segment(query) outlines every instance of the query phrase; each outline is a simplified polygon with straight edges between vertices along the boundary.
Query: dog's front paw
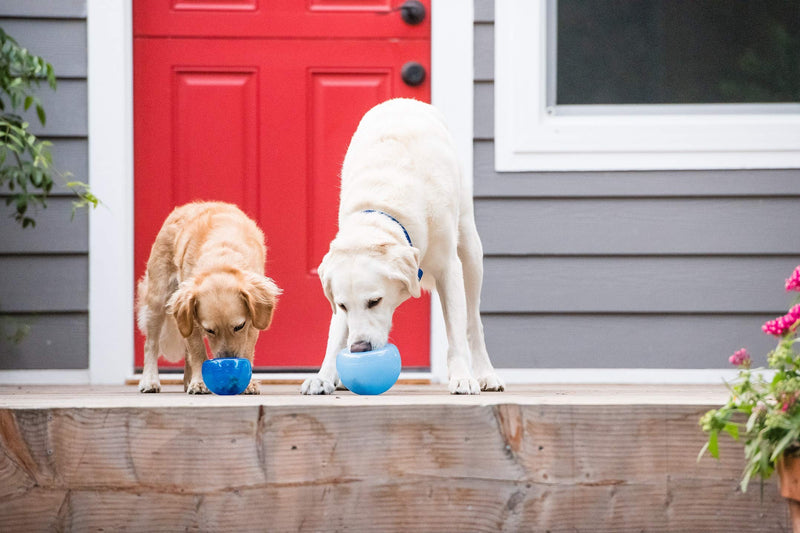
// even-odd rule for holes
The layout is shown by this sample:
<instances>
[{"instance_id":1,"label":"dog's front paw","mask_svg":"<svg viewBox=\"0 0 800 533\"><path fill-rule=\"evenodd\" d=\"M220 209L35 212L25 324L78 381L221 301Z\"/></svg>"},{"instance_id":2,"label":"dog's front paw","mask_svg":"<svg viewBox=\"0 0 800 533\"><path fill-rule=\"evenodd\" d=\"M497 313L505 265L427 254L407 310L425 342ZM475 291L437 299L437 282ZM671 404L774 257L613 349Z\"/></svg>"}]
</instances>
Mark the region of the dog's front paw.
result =
<instances>
[{"instance_id":1,"label":"dog's front paw","mask_svg":"<svg viewBox=\"0 0 800 533\"><path fill-rule=\"evenodd\" d=\"M261 395L259 383L255 380L251 380L248 386L242 393L248 395Z\"/></svg>"},{"instance_id":2,"label":"dog's front paw","mask_svg":"<svg viewBox=\"0 0 800 533\"><path fill-rule=\"evenodd\" d=\"M471 377L460 378L454 377L449 380L449 392L452 394L480 394L480 387L478 381Z\"/></svg>"},{"instance_id":3,"label":"dog's front paw","mask_svg":"<svg viewBox=\"0 0 800 533\"><path fill-rule=\"evenodd\" d=\"M301 393L305 395L311 395L332 394L336 388L334 383L332 381L315 376L311 378L306 379L301 386Z\"/></svg>"},{"instance_id":4,"label":"dog's front paw","mask_svg":"<svg viewBox=\"0 0 800 533\"><path fill-rule=\"evenodd\" d=\"M199 381L190 382L186 390L187 394L210 394L209 390L204 383Z\"/></svg>"},{"instance_id":5,"label":"dog's front paw","mask_svg":"<svg viewBox=\"0 0 800 533\"><path fill-rule=\"evenodd\" d=\"M141 377L139 384L139 391L142 393L160 393L161 387L159 379L157 378Z\"/></svg>"},{"instance_id":6,"label":"dog's front paw","mask_svg":"<svg viewBox=\"0 0 800 533\"><path fill-rule=\"evenodd\" d=\"M503 381L495 373L491 373L478 378L477 380L480 386L480 391L495 391L497 392L504 391L505 385Z\"/></svg>"}]
</instances>

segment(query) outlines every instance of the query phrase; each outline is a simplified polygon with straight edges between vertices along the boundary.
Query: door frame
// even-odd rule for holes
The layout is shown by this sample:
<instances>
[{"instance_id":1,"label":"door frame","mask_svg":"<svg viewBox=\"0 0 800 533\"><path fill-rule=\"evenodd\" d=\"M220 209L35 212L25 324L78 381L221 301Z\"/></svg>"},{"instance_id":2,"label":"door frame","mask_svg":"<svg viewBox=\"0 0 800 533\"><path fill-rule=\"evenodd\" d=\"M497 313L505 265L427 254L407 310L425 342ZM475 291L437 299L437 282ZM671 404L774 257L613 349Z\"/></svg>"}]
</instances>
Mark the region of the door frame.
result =
<instances>
[{"instance_id":1,"label":"door frame","mask_svg":"<svg viewBox=\"0 0 800 533\"><path fill-rule=\"evenodd\" d=\"M89 223L89 329L90 333L88 381L93 384L119 384L134 375L133 331L131 326L134 322L133 257L133 112L132 1L87 0L89 151L89 173L92 190L105 204L91 213ZM472 3L461 0L432 0L431 70L432 103L443 111L451 126L469 183L472 183L473 83L473 33L474 9ZM429 378L437 383L446 381L446 338L441 308L434 294L431 300L431 369L430 373L413 373L414 377ZM283 379L306 377L308 373L274 374Z\"/></svg>"}]
</instances>

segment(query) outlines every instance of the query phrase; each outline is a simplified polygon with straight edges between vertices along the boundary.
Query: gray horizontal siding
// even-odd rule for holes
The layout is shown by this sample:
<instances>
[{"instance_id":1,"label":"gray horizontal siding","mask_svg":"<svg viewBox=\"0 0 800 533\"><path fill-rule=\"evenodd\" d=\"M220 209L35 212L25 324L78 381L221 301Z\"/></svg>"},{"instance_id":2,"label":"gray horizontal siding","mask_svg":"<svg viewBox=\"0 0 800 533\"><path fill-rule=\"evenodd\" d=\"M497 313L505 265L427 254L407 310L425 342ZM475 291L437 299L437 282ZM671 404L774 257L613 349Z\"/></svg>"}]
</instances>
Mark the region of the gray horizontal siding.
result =
<instances>
[{"instance_id":1,"label":"gray horizontal siding","mask_svg":"<svg viewBox=\"0 0 800 533\"><path fill-rule=\"evenodd\" d=\"M798 255L793 257L500 257L489 256L484 259L485 270L481 311L493 313L777 313L787 308L792 299L783 290L784 281L800 261Z\"/></svg>"},{"instance_id":2,"label":"gray horizontal siding","mask_svg":"<svg viewBox=\"0 0 800 533\"><path fill-rule=\"evenodd\" d=\"M88 315L84 313L66 314L0 315L0 370L15 369L83 369L88 367ZM6 338L21 327L29 327L28 333L18 344Z\"/></svg>"},{"instance_id":3,"label":"gray horizontal siding","mask_svg":"<svg viewBox=\"0 0 800 533\"><path fill-rule=\"evenodd\" d=\"M86 312L88 308L88 257L84 255L42 255L0 256L0 272L3 272L2 290L0 290L0 313L61 312Z\"/></svg>"},{"instance_id":4,"label":"gray horizontal siding","mask_svg":"<svg viewBox=\"0 0 800 533\"><path fill-rule=\"evenodd\" d=\"M4 0L0 8L0 17L24 17L47 18L86 18L86 0Z\"/></svg>"},{"instance_id":5,"label":"gray horizontal siding","mask_svg":"<svg viewBox=\"0 0 800 533\"><path fill-rule=\"evenodd\" d=\"M54 177L55 184L51 194L55 196L64 195L73 196L71 192L66 188L65 184L70 181L79 181L89 183L88 166L88 142L86 138L54 138L42 137L52 143L51 151L53 159L53 167L58 175Z\"/></svg>"},{"instance_id":6,"label":"gray horizontal siding","mask_svg":"<svg viewBox=\"0 0 800 533\"><path fill-rule=\"evenodd\" d=\"M474 100L473 104L474 120L474 129L473 134L475 139L482 140L490 140L494 138L494 82L476 82L474 85Z\"/></svg>"},{"instance_id":7,"label":"gray horizontal siding","mask_svg":"<svg viewBox=\"0 0 800 533\"><path fill-rule=\"evenodd\" d=\"M489 22L494 22L494 0L475 0L474 5L474 18L476 23Z\"/></svg>"},{"instance_id":8,"label":"gray horizontal siding","mask_svg":"<svg viewBox=\"0 0 800 533\"><path fill-rule=\"evenodd\" d=\"M474 38L474 58L475 64L474 77L475 81L490 81L494 79L494 49L493 45L494 41L494 26L490 24L476 24Z\"/></svg>"},{"instance_id":9,"label":"gray horizontal siding","mask_svg":"<svg viewBox=\"0 0 800 533\"><path fill-rule=\"evenodd\" d=\"M4 334L0 340L0 369L31 369L88 368L88 214L80 210L70 222L72 200L64 184L70 180L88 182L87 115L87 50L86 1L8 0L0 5L0 25L22 45L53 64L58 80L57 91L52 91L45 84L37 90L47 114L47 124L42 128L32 109L24 115L31 125L31 131L51 142L56 182L47 208L32 212L38 226L22 230L9 216L9 207L0 216L0 270L4 274L0 286L0 327L7 330L17 323L30 325L30 333L20 344L8 343ZM0 202L9 194L2 190Z\"/></svg>"},{"instance_id":10,"label":"gray horizontal siding","mask_svg":"<svg viewBox=\"0 0 800 533\"><path fill-rule=\"evenodd\" d=\"M50 20L14 19L6 19L0 18L0 27L8 34L33 53L44 58L53 65L56 75L60 78L85 78L87 74L87 60L86 21L77 19L73 20L54 19ZM0 7L0 17L4 13Z\"/></svg>"},{"instance_id":11,"label":"gray horizontal siding","mask_svg":"<svg viewBox=\"0 0 800 533\"><path fill-rule=\"evenodd\" d=\"M604 254L794 254L800 252L800 235L785 230L787 222L800 225L800 197L794 198L746 198L670 199L648 198L604 199L581 198L547 199L485 199L476 201L476 218L486 254Z\"/></svg>"},{"instance_id":12,"label":"gray horizontal siding","mask_svg":"<svg viewBox=\"0 0 800 533\"><path fill-rule=\"evenodd\" d=\"M786 229L800 226L800 170L585 172L497 172L494 167L494 0L476 0L474 35L474 184L476 219L485 249L485 274L481 308L489 351L496 366L508 368L726 368L728 355L743 346L751 349L758 364L765 364L764 354L775 345L772 338L760 332L762 322L785 312L792 299L783 289L784 280L800 261L800 239Z\"/></svg>"},{"instance_id":13,"label":"gray horizontal siding","mask_svg":"<svg viewBox=\"0 0 800 533\"><path fill-rule=\"evenodd\" d=\"M746 346L754 356L754 365L766 366L766 353L775 346L774 339L760 332L760 326L774 315L639 315L635 314L595 315L499 315L487 314L482 317L486 333L487 348L495 366L509 368L523 367L540 368L681 368L698 369L728 366L727 359L733 352Z\"/></svg>"},{"instance_id":14,"label":"gray horizontal siding","mask_svg":"<svg viewBox=\"0 0 800 533\"><path fill-rule=\"evenodd\" d=\"M46 126L41 126L33 109L22 115L30 124L30 129L34 134L46 137L86 137L88 133L88 113L87 84L86 80L62 79L58 81L57 89L53 91L47 86L42 86L36 91L47 114Z\"/></svg>"},{"instance_id":15,"label":"gray horizontal siding","mask_svg":"<svg viewBox=\"0 0 800 533\"><path fill-rule=\"evenodd\" d=\"M73 217L73 201L68 198L50 198L47 203L48 207L44 209L36 209L29 213L36 221L36 226L23 229L11 216L0 216L0 254L17 254L88 253L88 213L86 209L76 210Z\"/></svg>"}]
</instances>

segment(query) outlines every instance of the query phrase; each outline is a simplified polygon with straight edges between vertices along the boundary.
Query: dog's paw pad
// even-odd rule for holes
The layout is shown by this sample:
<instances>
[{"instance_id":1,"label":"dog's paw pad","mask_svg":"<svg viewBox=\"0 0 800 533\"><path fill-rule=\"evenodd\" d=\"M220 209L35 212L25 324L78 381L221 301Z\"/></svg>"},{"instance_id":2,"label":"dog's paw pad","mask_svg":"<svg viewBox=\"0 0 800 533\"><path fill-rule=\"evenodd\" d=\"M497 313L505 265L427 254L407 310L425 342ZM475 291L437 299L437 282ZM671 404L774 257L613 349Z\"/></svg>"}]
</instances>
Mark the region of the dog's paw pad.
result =
<instances>
[{"instance_id":1,"label":"dog's paw pad","mask_svg":"<svg viewBox=\"0 0 800 533\"><path fill-rule=\"evenodd\" d=\"M497 392L504 391L505 387L504 383L494 372L485 376L478 378L478 382L482 391L495 391Z\"/></svg>"},{"instance_id":2,"label":"dog's paw pad","mask_svg":"<svg viewBox=\"0 0 800 533\"><path fill-rule=\"evenodd\" d=\"M241 394L252 395L261 395L259 383L254 380L249 383L247 388Z\"/></svg>"},{"instance_id":3,"label":"dog's paw pad","mask_svg":"<svg viewBox=\"0 0 800 533\"><path fill-rule=\"evenodd\" d=\"M454 378L456 377L450 379L449 386L449 392L452 394L480 394L480 386L477 380L473 378Z\"/></svg>"},{"instance_id":4,"label":"dog's paw pad","mask_svg":"<svg viewBox=\"0 0 800 533\"><path fill-rule=\"evenodd\" d=\"M188 385L186 393L191 394L210 394L209 390L204 383L200 382L193 382Z\"/></svg>"},{"instance_id":5,"label":"dog's paw pad","mask_svg":"<svg viewBox=\"0 0 800 533\"><path fill-rule=\"evenodd\" d=\"M160 393L161 389L161 385L158 381L152 382L154 381L149 381L141 380L139 384L139 391L142 393Z\"/></svg>"},{"instance_id":6,"label":"dog's paw pad","mask_svg":"<svg viewBox=\"0 0 800 533\"><path fill-rule=\"evenodd\" d=\"M305 380L301 387L301 393L305 395L313 395L332 394L336 388L333 382L317 377L313 377Z\"/></svg>"}]
</instances>

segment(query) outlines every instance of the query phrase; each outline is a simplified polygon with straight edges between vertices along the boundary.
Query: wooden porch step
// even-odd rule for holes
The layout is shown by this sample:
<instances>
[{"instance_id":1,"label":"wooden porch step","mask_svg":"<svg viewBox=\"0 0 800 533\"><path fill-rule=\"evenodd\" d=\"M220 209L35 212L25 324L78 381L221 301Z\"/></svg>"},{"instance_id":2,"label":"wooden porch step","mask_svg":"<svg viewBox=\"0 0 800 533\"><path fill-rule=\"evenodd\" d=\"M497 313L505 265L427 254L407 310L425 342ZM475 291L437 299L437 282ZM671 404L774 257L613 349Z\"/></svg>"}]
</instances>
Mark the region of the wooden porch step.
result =
<instances>
[{"instance_id":1,"label":"wooden porch step","mask_svg":"<svg viewBox=\"0 0 800 533\"><path fill-rule=\"evenodd\" d=\"M441 385L401 385L378 397L359 397L345 391L326 397L299 396L297 385L263 385L264 395L249 397L187 396L180 386L169 385L162 394L140 395L133 386L105 387L0 387L0 531L125 529L137 531L192 529L211 531L789 531L788 509L772 480L764 485L763 500L756 481L745 495L737 489L743 463L741 448L726 441L721 446L722 461L695 459L705 439L696 422L706 409L720 405L727 395L723 386L513 386L507 392L453 397Z\"/></svg>"}]
</instances>

